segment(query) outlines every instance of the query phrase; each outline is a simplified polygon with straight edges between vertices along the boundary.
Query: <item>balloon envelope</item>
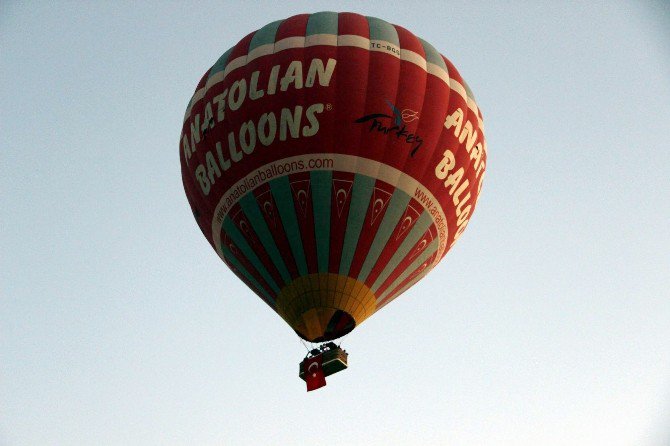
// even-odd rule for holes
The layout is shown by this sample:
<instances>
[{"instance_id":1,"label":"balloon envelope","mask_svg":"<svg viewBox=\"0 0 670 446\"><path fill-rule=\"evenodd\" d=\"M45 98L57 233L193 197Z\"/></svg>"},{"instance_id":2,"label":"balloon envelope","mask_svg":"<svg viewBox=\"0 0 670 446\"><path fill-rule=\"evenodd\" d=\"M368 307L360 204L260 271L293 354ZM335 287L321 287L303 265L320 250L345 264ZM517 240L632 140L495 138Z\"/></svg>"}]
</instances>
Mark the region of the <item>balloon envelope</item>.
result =
<instances>
[{"instance_id":1,"label":"balloon envelope","mask_svg":"<svg viewBox=\"0 0 670 446\"><path fill-rule=\"evenodd\" d=\"M250 34L222 55L202 77L187 108L179 145L184 188L195 217L204 235L228 267L307 341L324 341L341 337L422 278L442 259L467 225L475 207L483 178L487 159L482 116L469 89L453 65L432 46L401 27L377 19L350 13L323 12L276 21Z\"/></svg>"}]
</instances>

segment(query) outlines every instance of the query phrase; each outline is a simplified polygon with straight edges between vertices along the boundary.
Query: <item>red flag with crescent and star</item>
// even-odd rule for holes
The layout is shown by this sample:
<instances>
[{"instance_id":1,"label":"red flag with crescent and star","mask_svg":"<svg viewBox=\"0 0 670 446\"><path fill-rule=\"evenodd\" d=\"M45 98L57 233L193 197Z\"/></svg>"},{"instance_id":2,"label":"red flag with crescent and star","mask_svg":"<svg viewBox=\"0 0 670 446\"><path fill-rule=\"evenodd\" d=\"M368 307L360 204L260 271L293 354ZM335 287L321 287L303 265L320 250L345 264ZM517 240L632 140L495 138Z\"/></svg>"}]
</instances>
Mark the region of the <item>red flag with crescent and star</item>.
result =
<instances>
[{"instance_id":1,"label":"red flag with crescent and star","mask_svg":"<svg viewBox=\"0 0 670 446\"><path fill-rule=\"evenodd\" d=\"M305 360L304 365L305 378L307 386L307 391L315 390L326 385L325 375L322 366L322 355L319 355L312 357Z\"/></svg>"}]
</instances>

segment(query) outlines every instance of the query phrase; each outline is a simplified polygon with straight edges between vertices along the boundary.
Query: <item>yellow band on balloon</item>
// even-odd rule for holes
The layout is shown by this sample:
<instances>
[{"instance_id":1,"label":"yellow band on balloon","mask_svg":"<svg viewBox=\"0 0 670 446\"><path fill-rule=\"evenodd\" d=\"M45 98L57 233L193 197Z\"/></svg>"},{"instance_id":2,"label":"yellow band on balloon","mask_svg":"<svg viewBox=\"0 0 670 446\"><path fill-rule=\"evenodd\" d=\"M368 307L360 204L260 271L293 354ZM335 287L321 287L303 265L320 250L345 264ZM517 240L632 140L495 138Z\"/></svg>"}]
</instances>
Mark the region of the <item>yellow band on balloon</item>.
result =
<instances>
[{"instance_id":1,"label":"yellow band on balloon","mask_svg":"<svg viewBox=\"0 0 670 446\"><path fill-rule=\"evenodd\" d=\"M376 311L376 296L364 283L350 277L331 273L316 273L297 278L283 288L276 299L276 311L291 327L306 339L313 341L323 336L329 322L336 311L340 310L350 314L357 326Z\"/></svg>"}]
</instances>

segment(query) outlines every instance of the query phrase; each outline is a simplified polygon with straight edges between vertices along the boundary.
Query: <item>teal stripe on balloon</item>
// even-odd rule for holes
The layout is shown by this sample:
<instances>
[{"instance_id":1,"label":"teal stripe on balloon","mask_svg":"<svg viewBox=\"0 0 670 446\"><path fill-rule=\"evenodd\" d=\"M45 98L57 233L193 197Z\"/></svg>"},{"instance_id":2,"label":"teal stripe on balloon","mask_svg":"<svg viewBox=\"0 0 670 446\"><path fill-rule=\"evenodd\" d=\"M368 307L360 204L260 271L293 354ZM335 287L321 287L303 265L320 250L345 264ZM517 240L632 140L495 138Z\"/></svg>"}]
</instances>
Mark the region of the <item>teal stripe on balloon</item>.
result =
<instances>
[{"instance_id":1,"label":"teal stripe on balloon","mask_svg":"<svg viewBox=\"0 0 670 446\"><path fill-rule=\"evenodd\" d=\"M348 217L340 264L339 274L344 275L348 275L363 224L367 211L375 182L374 178L358 174L356 174L354 178L353 188Z\"/></svg>"},{"instance_id":2,"label":"teal stripe on balloon","mask_svg":"<svg viewBox=\"0 0 670 446\"><path fill-rule=\"evenodd\" d=\"M400 263L409 253L411 249L415 246L420 239L433 222L428 212L424 211L418 220L414 225L407 236L403 241L374 283L371 288L375 292L381 286Z\"/></svg>"},{"instance_id":3,"label":"teal stripe on balloon","mask_svg":"<svg viewBox=\"0 0 670 446\"><path fill-rule=\"evenodd\" d=\"M282 257L270 230L267 225L257 202L253 194L249 193L241 198L239 202L242 209L264 248L284 281L287 285L291 280L290 274Z\"/></svg>"},{"instance_id":4,"label":"teal stripe on balloon","mask_svg":"<svg viewBox=\"0 0 670 446\"><path fill-rule=\"evenodd\" d=\"M261 261L249 245L246 239L234 224L230 218L226 217L223 224L223 228L240 250L275 292L279 293L279 288Z\"/></svg>"},{"instance_id":5,"label":"teal stripe on balloon","mask_svg":"<svg viewBox=\"0 0 670 446\"><path fill-rule=\"evenodd\" d=\"M255 287L257 292L263 296L265 301L274 308L274 301L270 295L265 289L242 264L232 253L228 247L224 246L222 248L222 252L226 260L232 265Z\"/></svg>"},{"instance_id":6,"label":"teal stripe on balloon","mask_svg":"<svg viewBox=\"0 0 670 446\"><path fill-rule=\"evenodd\" d=\"M436 237L399 276L390 284L386 290L377 300L378 302L384 299L389 294L408 277L428 259L435 253L438 247L438 240Z\"/></svg>"},{"instance_id":7,"label":"teal stripe on balloon","mask_svg":"<svg viewBox=\"0 0 670 446\"><path fill-rule=\"evenodd\" d=\"M270 185L273 196L277 205L284 229L297 265L298 271L301 276L308 273L301 235L297 219L292 195L288 177L284 176L271 181Z\"/></svg>"},{"instance_id":8,"label":"teal stripe on balloon","mask_svg":"<svg viewBox=\"0 0 670 446\"><path fill-rule=\"evenodd\" d=\"M373 17L366 17L368 22L370 35L370 40L381 40L389 42L397 46L400 45L397 31L393 25L383 20Z\"/></svg>"},{"instance_id":9,"label":"teal stripe on balloon","mask_svg":"<svg viewBox=\"0 0 670 446\"><path fill-rule=\"evenodd\" d=\"M446 64L443 59L440 53L429 43L424 40L419 38L424 50L425 58L427 62L438 66L448 73L448 70Z\"/></svg>"},{"instance_id":10,"label":"teal stripe on balloon","mask_svg":"<svg viewBox=\"0 0 670 446\"><path fill-rule=\"evenodd\" d=\"M277 30L283 21L282 19L277 21L273 22L266 25L260 29L254 34L250 43L248 51L250 52L256 48L263 45L268 44L274 43Z\"/></svg>"},{"instance_id":11,"label":"teal stripe on balloon","mask_svg":"<svg viewBox=\"0 0 670 446\"><path fill-rule=\"evenodd\" d=\"M338 35L338 13L336 12L324 11L326 12L318 12L310 15L308 19L306 30L306 36L317 34L331 34Z\"/></svg>"},{"instance_id":12,"label":"teal stripe on balloon","mask_svg":"<svg viewBox=\"0 0 670 446\"><path fill-rule=\"evenodd\" d=\"M410 196L400 189L396 189L387 205L387 209L381 222L374 239L371 245L358 277L359 280L364 282L377 261L397 225L404 213L410 200Z\"/></svg>"},{"instance_id":13,"label":"teal stripe on balloon","mask_svg":"<svg viewBox=\"0 0 670 446\"><path fill-rule=\"evenodd\" d=\"M466 91L467 96L473 100L474 102L476 99L474 95L474 94L467 83L463 78L462 80L462 84L464 87Z\"/></svg>"},{"instance_id":14,"label":"teal stripe on balloon","mask_svg":"<svg viewBox=\"0 0 670 446\"><path fill-rule=\"evenodd\" d=\"M228 62L228 59L233 49L234 48L230 48L222 55L212 67L208 75L208 79L212 77L216 73L224 71L226 66Z\"/></svg>"},{"instance_id":15,"label":"teal stripe on balloon","mask_svg":"<svg viewBox=\"0 0 670 446\"><path fill-rule=\"evenodd\" d=\"M310 173L312 200L313 206L318 269L319 272L328 272L329 262L330 231L332 171L313 171Z\"/></svg>"}]
</instances>

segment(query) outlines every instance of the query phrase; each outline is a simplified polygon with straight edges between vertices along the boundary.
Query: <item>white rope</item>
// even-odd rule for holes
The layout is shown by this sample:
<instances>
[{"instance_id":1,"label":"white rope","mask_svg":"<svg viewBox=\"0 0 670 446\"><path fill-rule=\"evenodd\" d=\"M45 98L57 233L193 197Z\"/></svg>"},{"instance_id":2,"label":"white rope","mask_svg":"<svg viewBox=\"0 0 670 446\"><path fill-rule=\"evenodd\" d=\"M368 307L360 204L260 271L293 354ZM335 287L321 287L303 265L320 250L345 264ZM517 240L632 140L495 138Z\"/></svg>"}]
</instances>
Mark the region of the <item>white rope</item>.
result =
<instances>
[{"instance_id":1,"label":"white rope","mask_svg":"<svg viewBox=\"0 0 670 446\"><path fill-rule=\"evenodd\" d=\"M310 349L302 338L299 337L300 342L301 342L306 349L309 354Z\"/></svg>"}]
</instances>

